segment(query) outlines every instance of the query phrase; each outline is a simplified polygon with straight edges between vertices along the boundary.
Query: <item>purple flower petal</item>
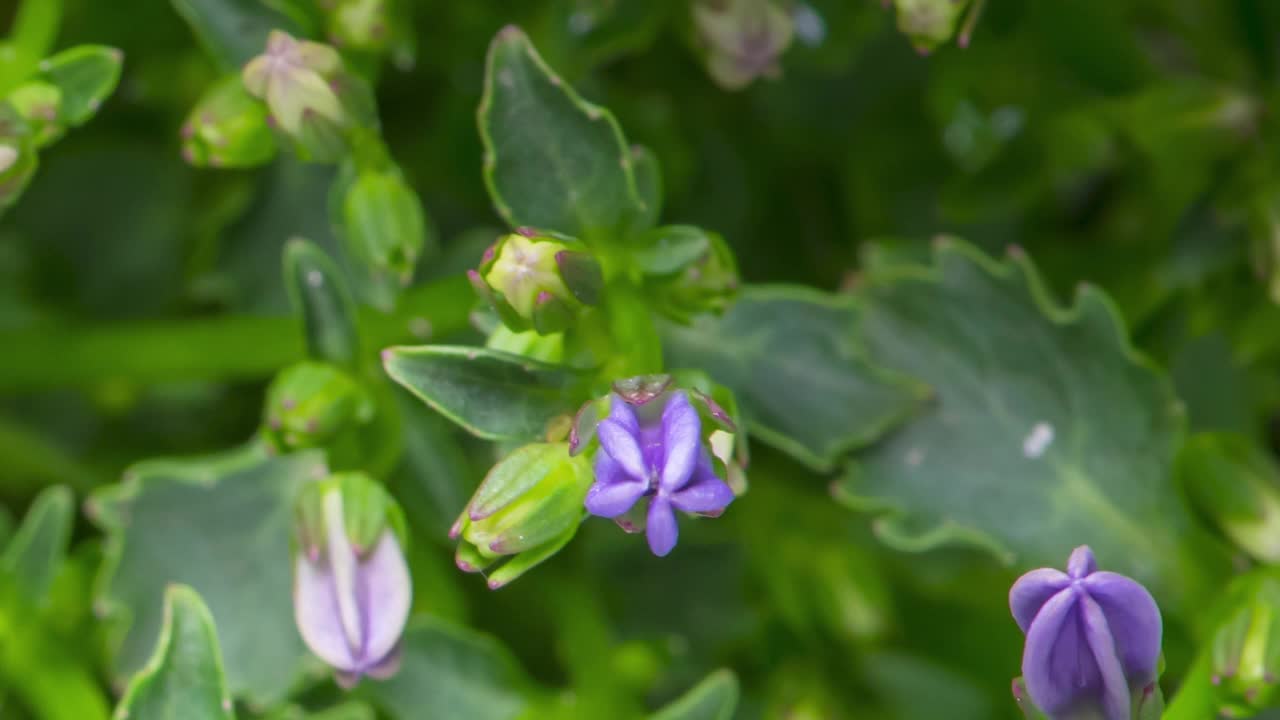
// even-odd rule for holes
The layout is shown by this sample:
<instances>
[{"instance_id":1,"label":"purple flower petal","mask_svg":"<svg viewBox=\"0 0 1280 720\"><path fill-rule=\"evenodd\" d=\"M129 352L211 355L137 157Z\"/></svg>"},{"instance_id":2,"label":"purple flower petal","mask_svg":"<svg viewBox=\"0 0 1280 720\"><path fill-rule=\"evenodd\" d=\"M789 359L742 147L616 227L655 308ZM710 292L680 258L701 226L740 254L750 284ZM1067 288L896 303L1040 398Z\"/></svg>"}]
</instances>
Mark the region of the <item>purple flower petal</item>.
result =
<instances>
[{"instance_id":1,"label":"purple flower petal","mask_svg":"<svg viewBox=\"0 0 1280 720\"><path fill-rule=\"evenodd\" d=\"M673 506L684 512L693 513L710 513L722 511L735 497L733 492L725 482L713 475L709 477L700 475L682 489L670 494L670 500Z\"/></svg>"},{"instance_id":2,"label":"purple flower petal","mask_svg":"<svg viewBox=\"0 0 1280 720\"><path fill-rule=\"evenodd\" d=\"M690 403L686 393L678 391L672 394L663 411L662 420L663 461L658 486L668 491L674 491L685 485L692 475L700 449L701 424L697 412Z\"/></svg>"},{"instance_id":3,"label":"purple flower petal","mask_svg":"<svg viewBox=\"0 0 1280 720\"><path fill-rule=\"evenodd\" d=\"M619 464L606 452L600 451L595 454L593 466L593 471L596 484L613 484L637 481L632 476L625 472Z\"/></svg>"},{"instance_id":4,"label":"purple flower petal","mask_svg":"<svg viewBox=\"0 0 1280 720\"><path fill-rule=\"evenodd\" d=\"M1082 545L1074 549L1068 560L1068 575L1074 579L1078 579L1083 578L1096 571L1097 567L1095 558L1092 551L1087 545Z\"/></svg>"},{"instance_id":5,"label":"purple flower petal","mask_svg":"<svg viewBox=\"0 0 1280 720\"><path fill-rule=\"evenodd\" d=\"M624 400L615 393L611 398L611 403L610 412L608 418L616 422L634 435L639 433L639 423L633 408Z\"/></svg>"},{"instance_id":6,"label":"purple flower petal","mask_svg":"<svg viewBox=\"0 0 1280 720\"><path fill-rule=\"evenodd\" d=\"M352 671L358 666L344 633L334 587L334 577L327 564L308 562L304 553L299 553L295 563L294 602L296 624L305 643L312 652L327 664L341 670Z\"/></svg>"},{"instance_id":7,"label":"purple flower petal","mask_svg":"<svg viewBox=\"0 0 1280 720\"><path fill-rule=\"evenodd\" d=\"M1100 672L1101 686L1101 703L1106 720L1130 720L1130 710L1131 700L1129 688L1120 662L1116 655L1114 641L1105 616L1096 602L1087 595L1080 595L1078 607L1087 644Z\"/></svg>"},{"instance_id":8,"label":"purple flower petal","mask_svg":"<svg viewBox=\"0 0 1280 720\"><path fill-rule=\"evenodd\" d=\"M1083 582L1084 588L1100 608L1107 621L1114 639L1115 650L1129 683L1135 686L1145 686L1156 679L1162 636L1162 619L1154 599L1144 587L1135 581L1122 575L1106 571L1090 574Z\"/></svg>"},{"instance_id":9,"label":"purple flower petal","mask_svg":"<svg viewBox=\"0 0 1280 720\"><path fill-rule=\"evenodd\" d=\"M678 529L675 515L670 502L660 497L655 497L652 501L648 512L646 532L648 543L652 552L659 557L663 557L670 553L676 544L678 537Z\"/></svg>"},{"instance_id":10,"label":"purple flower petal","mask_svg":"<svg viewBox=\"0 0 1280 720\"><path fill-rule=\"evenodd\" d=\"M361 620L365 627L365 644L360 657L362 672L372 667L391 653L400 639L411 609L412 580L398 541L389 529L382 534L373 551L357 568L357 581L360 600Z\"/></svg>"},{"instance_id":11,"label":"purple flower petal","mask_svg":"<svg viewBox=\"0 0 1280 720\"><path fill-rule=\"evenodd\" d=\"M1051 717L1056 717L1076 708L1086 696L1097 693L1102 687L1101 672L1086 639L1078 601L1079 592L1069 586L1046 602L1034 619L1027 634L1022 666L1024 680L1031 699L1040 710Z\"/></svg>"},{"instance_id":12,"label":"purple flower petal","mask_svg":"<svg viewBox=\"0 0 1280 720\"><path fill-rule=\"evenodd\" d=\"M1009 594L1010 609L1020 629L1026 634L1037 614L1049 599L1068 586L1071 581L1069 576L1055 569L1043 568L1028 572L1019 578L1012 587Z\"/></svg>"},{"instance_id":13,"label":"purple flower petal","mask_svg":"<svg viewBox=\"0 0 1280 720\"><path fill-rule=\"evenodd\" d=\"M366 669L365 674L377 680L385 680L395 675L400 669L402 658L401 646L397 644L388 655Z\"/></svg>"},{"instance_id":14,"label":"purple flower petal","mask_svg":"<svg viewBox=\"0 0 1280 720\"><path fill-rule=\"evenodd\" d=\"M608 483L598 482L591 486L586 496L584 503L588 512L596 516L608 518L615 518L628 512L635 503L643 496L647 489L646 483L632 480L622 482Z\"/></svg>"},{"instance_id":15,"label":"purple flower petal","mask_svg":"<svg viewBox=\"0 0 1280 720\"><path fill-rule=\"evenodd\" d=\"M640 447L634 434L611 416L600 423L597 429L602 451L608 453L621 469L635 480L646 481L648 477Z\"/></svg>"}]
</instances>

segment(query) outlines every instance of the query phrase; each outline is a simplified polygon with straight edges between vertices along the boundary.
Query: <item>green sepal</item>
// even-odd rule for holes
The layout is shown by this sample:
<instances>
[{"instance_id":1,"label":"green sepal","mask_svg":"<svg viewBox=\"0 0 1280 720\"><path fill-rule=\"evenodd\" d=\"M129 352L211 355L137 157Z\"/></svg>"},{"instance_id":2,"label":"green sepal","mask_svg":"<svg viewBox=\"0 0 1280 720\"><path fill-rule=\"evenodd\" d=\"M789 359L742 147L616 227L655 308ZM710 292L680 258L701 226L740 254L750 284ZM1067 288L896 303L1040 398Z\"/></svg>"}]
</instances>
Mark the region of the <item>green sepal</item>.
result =
<instances>
[{"instance_id":1,"label":"green sepal","mask_svg":"<svg viewBox=\"0 0 1280 720\"><path fill-rule=\"evenodd\" d=\"M17 87L8 95L7 100L12 107L25 121L33 146L37 148L47 146L59 138L67 128L59 122L59 112L62 101L62 91L54 84L38 80L34 80Z\"/></svg>"},{"instance_id":2,"label":"green sepal","mask_svg":"<svg viewBox=\"0 0 1280 720\"><path fill-rule=\"evenodd\" d=\"M372 420L374 410L372 402L365 390L351 377L335 366L313 361L304 361L283 370L269 386L264 414L264 433L274 449L280 452L290 452L298 449L324 446L349 429Z\"/></svg>"},{"instance_id":3,"label":"green sepal","mask_svg":"<svg viewBox=\"0 0 1280 720\"><path fill-rule=\"evenodd\" d=\"M328 535L324 510L325 498L334 494L338 496L342 510L342 522L346 537L358 555L371 551L386 530L390 530L403 547L407 547L408 538L407 529L402 510L382 485L362 472L340 472L304 487L299 495L295 509L295 537L299 544L297 550L313 557L325 553Z\"/></svg>"},{"instance_id":4,"label":"green sepal","mask_svg":"<svg viewBox=\"0 0 1280 720\"><path fill-rule=\"evenodd\" d=\"M79 126L93 117L106 99L115 89L119 81L124 57L123 52L116 48L98 45L81 45L63 51L40 62L38 78L57 87L61 93L58 108L58 122L65 127Z\"/></svg>"}]
</instances>

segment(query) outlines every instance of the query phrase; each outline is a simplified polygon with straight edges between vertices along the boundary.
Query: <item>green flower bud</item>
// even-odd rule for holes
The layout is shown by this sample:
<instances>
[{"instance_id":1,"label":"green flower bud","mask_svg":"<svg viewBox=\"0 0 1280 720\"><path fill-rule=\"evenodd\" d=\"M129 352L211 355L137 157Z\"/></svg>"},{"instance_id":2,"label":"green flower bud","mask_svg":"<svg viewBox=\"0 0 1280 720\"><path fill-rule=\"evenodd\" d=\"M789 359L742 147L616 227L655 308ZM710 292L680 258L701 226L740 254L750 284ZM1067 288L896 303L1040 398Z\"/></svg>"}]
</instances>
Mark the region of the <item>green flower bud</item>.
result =
<instances>
[{"instance_id":1,"label":"green flower bud","mask_svg":"<svg viewBox=\"0 0 1280 720\"><path fill-rule=\"evenodd\" d=\"M499 324L489 335L485 347L553 364L562 363L564 356L564 335L560 333L541 335L534 331L517 332L510 330L507 326Z\"/></svg>"},{"instance_id":2,"label":"green flower bud","mask_svg":"<svg viewBox=\"0 0 1280 720\"><path fill-rule=\"evenodd\" d=\"M899 30L905 35L919 52L925 53L950 40L955 31L968 0L894 0Z\"/></svg>"},{"instance_id":3,"label":"green flower bud","mask_svg":"<svg viewBox=\"0 0 1280 720\"><path fill-rule=\"evenodd\" d=\"M365 171L358 174L347 190L343 203L344 236L350 253L373 272L375 280L388 277L400 284L406 284L411 280L417 263L427 242L426 220L420 200L395 168L385 171Z\"/></svg>"},{"instance_id":4,"label":"green flower bud","mask_svg":"<svg viewBox=\"0 0 1280 720\"><path fill-rule=\"evenodd\" d=\"M59 115L62 99L62 92L57 85L40 81L30 81L14 89L8 96L8 102L27 125L30 136L36 147L46 146L62 135L66 128L59 121Z\"/></svg>"},{"instance_id":5,"label":"green flower bud","mask_svg":"<svg viewBox=\"0 0 1280 720\"><path fill-rule=\"evenodd\" d=\"M290 367L280 373L272 383L268 391L264 422L266 436L272 447L281 452L330 444L347 430L372 419L374 405L362 388L349 376L335 367L324 363L308 361Z\"/></svg>"},{"instance_id":6,"label":"green flower bud","mask_svg":"<svg viewBox=\"0 0 1280 720\"><path fill-rule=\"evenodd\" d=\"M38 155L32 142L28 124L9 103L0 104L0 209L10 206L17 200L34 174L38 164Z\"/></svg>"},{"instance_id":7,"label":"green flower bud","mask_svg":"<svg viewBox=\"0 0 1280 720\"><path fill-rule=\"evenodd\" d=\"M777 77L781 72L777 61L790 45L794 34L793 21L790 15L771 0L702 0L693 5L694 23L707 54L706 60L709 74L715 82L726 89L733 90L744 88L760 76Z\"/></svg>"},{"instance_id":8,"label":"green flower bud","mask_svg":"<svg viewBox=\"0 0 1280 720\"><path fill-rule=\"evenodd\" d=\"M490 303L510 329L521 331L532 329L543 335L564 331L582 308L599 302L603 279L599 264L591 254L570 244L570 239L545 236L524 227L514 233L503 237L486 251L478 271L470 271L468 275L478 293Z\"/></svg>"},{"instance_id":9,"label":"green flower bud","mask_svg":"<svg viewBox=\"0 0 1280 720\"><path fill-rule=\"evenodd\" d=\"M1207 433L1194 436L1188 440L1178 460L1178 472L1182 483L1193 504L1225 537L1258 560L1270 563L1280 562L1280 472L1266 453L1245 437Z\"/></svg>"},{"instance_id":10,"label":"green flower bud","mask_svg":"<svg viewBox=\"0 0 1280 720\"><path fill-rule=\"evenodd\" d=\"M478 572L497 567L487 575L490 589L500 588L559 551L574 535L585 514L584 500L592 479L591 468L584 457L570 457L566 443L535 443L517 449L492 468L450 531L450 537L459 541L456 557L458 567L467 572Z\"/></svg>"},{"instance_id":11,"label":"green flower bud","mask_svg":"<svg viewBox=\"0 0 1280 720\"><path fill-rule=\"evenodd\" d=\"M664 313L682 322L702 313L724 311L732 302L740 285L736 264L732 251L720 235L690 226L670 226L653 229L640 240L641 247L635 258L646 278L646 288Z\"/></svg>"},{"instance_id":12,"label":"green flower bud","mask_svg":"<svg viewBox=\"0 0 1280 720\"><path fill-rule=\"evenodd\" d=\"M199 167L254 167L270 161L276 153L276 140L267 121L267 109L247 93L238 77L232 76L224 79L206 91L188 117L182 128L182 154L188 164Z\"/></svg>"},{"instance_id":13,"label":"green flower bud","mask_svg":"<svg viewBox=\"0 0 1280 720\"><path fill-rule=\"evenodd\" d=\"M386 49L390 43L392 26L390 0L333 0L326 10L329 35L335 45L368 52L378 52Z\"/></svg>"},{"instance_id":14,"label":"green flower bud","mask_svg":"<svg viewBox=\"0 0 1280 720\"><path fill-rule=\"evenodd\" d=\"M1241 578L1230 595L1235 598L1234 609L1214 634L1213 645L1214 684L1218 686L1221 701L1220 714L1224 717L1251 717L1261 710L1275 705L1280 696L1277 692L1277 682L1280 678L1280 576L1274 570L1266 569Z\"/></svg>"}]
</instances>

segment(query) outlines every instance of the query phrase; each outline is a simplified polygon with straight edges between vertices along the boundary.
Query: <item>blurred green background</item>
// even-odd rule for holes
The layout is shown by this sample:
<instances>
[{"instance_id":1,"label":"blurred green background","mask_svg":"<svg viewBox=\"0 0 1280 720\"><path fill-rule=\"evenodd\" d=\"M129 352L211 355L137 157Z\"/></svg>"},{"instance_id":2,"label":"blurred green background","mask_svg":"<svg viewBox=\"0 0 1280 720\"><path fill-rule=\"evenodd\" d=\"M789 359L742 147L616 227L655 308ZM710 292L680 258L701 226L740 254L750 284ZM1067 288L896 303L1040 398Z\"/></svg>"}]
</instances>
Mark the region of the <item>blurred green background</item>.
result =
<instances>
[{"instance_id":1,"label":"blurred green background","mask_svg":"<svg viewBox=\"0 0 1280 720\"><path fill-rule=\"evenodd\" d=\"M385 141L424 203L441 249L423 259L418 281L433 288L428 303L383 319L375 336L383 345L423 338L478 341L464 320L475 299L459 277L501 228L482 183L476 119L487 43L508 22L525 27L547 61L661 159L668 221L697 224L725 235L748 283L794 282L827 290L856 287L867 263L924 255L937 234L959 235L995 254L1020 245L1062 298L1082 282L1098 285L1114 297L1138 346L1171 372L1194 430L1226 430L1269 440L1280 389L1280 275L1280 135L1273 109L1280 66L1280 5L1264 0L1073 0L1069 2L989 0L966 50L950 44L921 55L896 28L893 11L872 0L808 0L800 5L819 20L781 58L782 75L731 93L712 82L699 58L688 3L681 0L467 0L411 3L416 62L382 67L376 85ZM284 158L261 170L192 170L180 157L179 127L217 73L180 16L161 0L68 0L57 47L96 42L124 50L121 86L93 121L42 153L39 174L0 226L0 527L11 526L42 486L65 482L82 496L142 458L214 452L243 442L258 427L263 389L272 372L301 355L302 341L281 281L281 248L294 235L336 248L325 206L333 169ZM1017 672L1022 640L1000 593L1015 574L977 553L957 549L909 557L876 544L865 519L831 503L825 478L756 443L751 492L719 522L699 524L696 542L662 561L599 521L550 564L497 594L453 571L443 531L493 457L487 447L459 436L422 409L418 467L399 474L396 485L420 539L413 570L426 609L498 636L538 681L609 699L635 692L655 707L718 666L732 667L744 683L743 718L1013 718L1008 682ZM87 585L101 548L97 533L81 520L75 531L79 574L63 579L65 626L85 631L84 649L106 643L90 619ZM32 669L7 665L6 685ZM1170 662L1185 670L1185 647Z\"/></svg>"}]
</instances>

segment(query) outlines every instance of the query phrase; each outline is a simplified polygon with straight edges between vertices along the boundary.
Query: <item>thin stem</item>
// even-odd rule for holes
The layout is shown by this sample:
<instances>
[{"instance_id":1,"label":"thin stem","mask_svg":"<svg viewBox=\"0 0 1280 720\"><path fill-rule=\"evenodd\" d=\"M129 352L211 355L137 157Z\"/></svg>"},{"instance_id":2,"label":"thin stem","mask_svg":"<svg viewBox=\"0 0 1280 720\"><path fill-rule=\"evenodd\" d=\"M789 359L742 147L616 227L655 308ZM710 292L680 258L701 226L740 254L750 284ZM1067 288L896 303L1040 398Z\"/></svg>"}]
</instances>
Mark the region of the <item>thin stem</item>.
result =
<instances>
[{"instance_id":1,"label":"thin stem","mask_svg":"<svg viewBox=\"0 0 1280 720\"><path fill-rule=\"evenodd\" d=\"M25 0L17 10L7 45L10 52L8 61L0 66L0 95L4 95L34 72L40 60L50 53L56 38L63 11L63 0Z\"/></svg>"},{"instance_id":2,"label":"thin stem","mask_svg":"<svg viewBox=\"0 0 1280 720\"><path fill-rule=\"evenodd\" d=\"M144 323L99 327L43 327L0 334L0 392L25 391L111 382L153 383L166 381L246 379L262 378L305 356L305 344L300 319L295 316L261 316L229 315L181 321ZM453 277L416 287L404 293L396 310L389 315L362 309L359 323L372 353L387 345L449 335L465 328L474 297L465 277Z\"/></svg>"}]
</instances>

